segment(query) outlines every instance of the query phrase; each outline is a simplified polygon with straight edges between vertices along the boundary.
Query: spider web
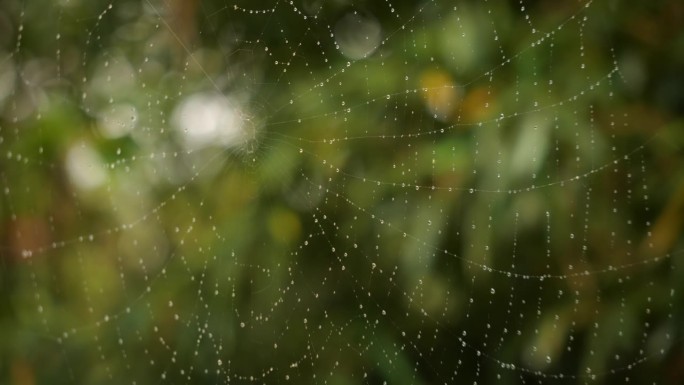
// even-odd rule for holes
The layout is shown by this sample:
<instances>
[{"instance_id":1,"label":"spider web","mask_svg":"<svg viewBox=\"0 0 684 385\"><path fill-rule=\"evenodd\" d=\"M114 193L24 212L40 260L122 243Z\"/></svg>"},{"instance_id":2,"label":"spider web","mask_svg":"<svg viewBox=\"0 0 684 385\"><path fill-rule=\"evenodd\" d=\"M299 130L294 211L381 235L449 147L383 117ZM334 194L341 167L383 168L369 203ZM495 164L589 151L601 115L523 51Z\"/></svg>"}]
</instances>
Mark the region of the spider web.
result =
<instances>
[{"instance_id":1,"label":"spider web","mask_svg":"<svg viewBox=\"0 0 684 385\"><path fill-rule=\"evenodd\" d=\"M0 121L3 312L3 374L12 383L361 383L376 384L676 382L664 373L682 346L678 324L681 188L668 181L682 156L676 136L659 120L633 105L645 70L633 48L617 39L621 17L631 5L590 1L558 5L544 2L353 1L185 2L181 1L9 2L1 12Z\"/></svg>"}]
</instances>

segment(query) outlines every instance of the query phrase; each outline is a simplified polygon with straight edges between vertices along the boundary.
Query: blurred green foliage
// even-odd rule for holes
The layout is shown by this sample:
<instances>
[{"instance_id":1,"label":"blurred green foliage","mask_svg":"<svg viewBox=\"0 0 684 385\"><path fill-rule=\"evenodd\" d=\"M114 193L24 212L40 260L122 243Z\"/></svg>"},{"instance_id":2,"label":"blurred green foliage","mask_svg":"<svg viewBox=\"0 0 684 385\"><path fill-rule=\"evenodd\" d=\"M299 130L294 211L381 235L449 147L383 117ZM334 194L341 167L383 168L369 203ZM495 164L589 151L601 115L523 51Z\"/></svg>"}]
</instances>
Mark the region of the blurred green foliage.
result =
<instances>
[{"instance_id":1,"label":"blurred green foliage","mask_svg":"<svg viewBox=\"0 0 684 385\"><path fill-rule=\"evenodd\" d=\"M321 1L80 1L7 0L0 4L0 324L0 383L27 385L37 383L325 383L329 384L548 383L682 383L682 335L684 171L684 120L684 6L674 0L644 3L608 1L577 2Z\"/></svg>"}]
</instances>

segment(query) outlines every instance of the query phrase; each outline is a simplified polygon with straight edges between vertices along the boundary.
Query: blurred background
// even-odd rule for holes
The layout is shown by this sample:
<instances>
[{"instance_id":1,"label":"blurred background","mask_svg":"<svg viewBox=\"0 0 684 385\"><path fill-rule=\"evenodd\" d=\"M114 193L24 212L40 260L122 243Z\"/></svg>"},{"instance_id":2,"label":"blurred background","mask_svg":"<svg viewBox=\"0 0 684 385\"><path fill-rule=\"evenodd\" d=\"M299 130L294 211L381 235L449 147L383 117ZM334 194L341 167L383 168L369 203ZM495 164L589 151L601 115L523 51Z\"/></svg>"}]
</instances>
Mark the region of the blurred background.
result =
<instances>
[{"instance_id":1,"label":"blurred background","mask_svg":"<svg viewBox=\"0 0 684 385\"><path fill-rule=\"evenodd\" d=\"M148 0L86 1L3 0L0 11L0 384L292 383L297 384L513 384L597 383L678 384L684 382L683 316L684 124L684 5L679 1L548 1L334 0L252 1Z\"/></svg>"}]
</instances>

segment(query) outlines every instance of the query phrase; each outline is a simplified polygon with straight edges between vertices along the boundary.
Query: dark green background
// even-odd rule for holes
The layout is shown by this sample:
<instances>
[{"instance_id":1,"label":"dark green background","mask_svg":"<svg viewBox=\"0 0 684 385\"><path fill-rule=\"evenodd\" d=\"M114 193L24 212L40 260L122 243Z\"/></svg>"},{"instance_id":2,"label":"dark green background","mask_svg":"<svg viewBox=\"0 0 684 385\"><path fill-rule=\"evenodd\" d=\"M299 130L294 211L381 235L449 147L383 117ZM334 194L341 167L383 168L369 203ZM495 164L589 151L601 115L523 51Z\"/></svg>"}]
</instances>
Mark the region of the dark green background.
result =
<instances>
[{"instance_id":1,"label":"dark green background","mask_svg":"<svg viewBox=\"0 0 684 385\"><path fill-rule=\"evenodd\" d=\"M682 219L684 215L684 137L681 111L684 107L684 6L678 0L577 2L321 1L290 2L155 1L77 1L5 0L0 9L0 384L182 383L449 384L655 383L676 384L684 381L682 339ZM211 146L189 151L175 125L174 108L197 93L239 104L251 140L234 147ZM352 61L336 48L333 33L364 38L355 28L336 32L336 23L354 12L379 26L384 43L368 58ZM80 189L69 177L68 154L84 144L95 153L105 178L93 189ZM102 134L102 111L124 104L136 108L137 116L117 122L133 131L114 139ZM129 68L107 80L108 67ZM276 10L258 15L239 9Z\"/></svg>"}]
</instances>

